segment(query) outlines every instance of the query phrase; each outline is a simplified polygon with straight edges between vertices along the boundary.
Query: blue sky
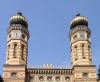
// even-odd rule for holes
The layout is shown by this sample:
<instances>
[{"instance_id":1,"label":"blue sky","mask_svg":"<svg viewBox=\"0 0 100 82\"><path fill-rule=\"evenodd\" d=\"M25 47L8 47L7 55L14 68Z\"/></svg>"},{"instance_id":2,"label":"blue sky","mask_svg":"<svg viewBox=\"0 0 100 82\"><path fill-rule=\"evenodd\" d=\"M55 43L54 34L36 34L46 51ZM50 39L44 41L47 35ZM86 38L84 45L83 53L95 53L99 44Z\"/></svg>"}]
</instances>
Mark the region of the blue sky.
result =
<instances>
[{"instance_id":1,"label":"blue sky","mask_svg":"<svg viewBox=\"0 0 100 82\"><path fill-rule=\"evenodd\" d=\"M17 13L19 11L21 11L26 18L27 18L29 26L28 28L30 32L30 36L28 50L28 66L33 66L31 65L39 66L44 64L45 63L50 63L55 66L67 66L71 65L70 56L70 42L68 38L68 36L70 29L70 21L74 18L77 13L79 13L82 15L87 17L89 22L89 28L90 28L92 32L91 37L92 46L92 50L93 64L95 64L97 70L100 63L100 21L100 0L0 0L0 36L1 34L0 43L0 74L2 75L3 68L3 64L5 64L6 56L6 51L7 35L6 31L9 26L9 21L10 17Z\"/></svg>"}]
</instances>

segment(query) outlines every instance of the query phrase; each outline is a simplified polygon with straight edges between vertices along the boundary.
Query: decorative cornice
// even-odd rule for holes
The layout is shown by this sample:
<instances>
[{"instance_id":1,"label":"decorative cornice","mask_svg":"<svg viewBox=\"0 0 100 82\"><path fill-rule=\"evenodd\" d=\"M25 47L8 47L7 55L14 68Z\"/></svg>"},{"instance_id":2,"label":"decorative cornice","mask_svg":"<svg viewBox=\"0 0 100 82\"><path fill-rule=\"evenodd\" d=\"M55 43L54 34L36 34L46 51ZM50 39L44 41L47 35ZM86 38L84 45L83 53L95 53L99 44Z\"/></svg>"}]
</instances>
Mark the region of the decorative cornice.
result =
<instances>
[{"instance_id":1,"label":"decorative cornice","mask_svg":"<svg viewBox=\"0 0 100 82\"><path fill-rule=\"evenodd\" d=\"M26 67L27 66L23 64L19 65L16 65L5 64L3 65L4 67L7 66L9 67L10 66L14 67L17 66L17 67L20 66L18 67L22 66Z\"/></svg>"},{"instance_id":2,"label":"decorative cornice","mask_svg":"<svg viewBox=\"0 0 100 82\"><path fill-rule=\"evenodd\" d=\"M30 74L73 74L73 70L71 69L27 69L27 72Z\"/></svg>"},{"instance_id":3,"label":"decorative cornice","mask_svg":"<svg viewBox=\"0 0 100 82\"><path fill-rule=\"evenodd\" d=\"M16 39L18 38L14 39L10 39L9 41L6 42L8 43L12 40L21 40L21 41L26 43L27 45L27 41L26 41L22 39L18 39L20 38Z\"/></svg>"},{"instance_id":4,"label":"decorative cornice","mask_svg":"<svg viewBox=\"0 0 100 82\"><path fill-rule=\"evenodd\" d=\"M7 33L9 33L13 30L20 30L27 34L28 36L28 40L30 36L28 29L25 28L21 25L15 24L17 25L12 25L7 29Z\"/></svg>"},{"instance_id":5,"label":"decorative cornice","mask_svg":"<svg viewBox=\"0 0 100 82\"><path fill-rule=\"evenodd\" d=\"M90 35L91 34L91 30L87 27L83 25L78 25L80 26L77 26L71 30L69 34L69 39L71 36L72 35L77 32L80 31L85 31Z\"/></svg>"},{"instance_id":6,"label":"decorative cornice","mask_svg":"<svg viewBox=\"0 0 100 82\"><path fill-rule=\"evenodd\" d=\"M85 39L79 39L77 40L72 42L70 48L72 45L73 44L79 41L86 41L91 44L91 42L89 40Z\"/></svg>"},{"instance_id":7,"label":"decorative cornice","mask_svg":"<svg viewBox=\"0 0 100 82\"><path fill-rule=\"evenodd\" d=\"M31 69L72 69L72 66L52 66L52 64L44 64L44 66L29 66L26 68Z\"/></svg>"},{"instance_id":8,"label":"decorative cornice","mask_svg":"<svg viewBox=\"0 0 100 82\"><path fill-rule=\"evenodd\" d=\"M52 66L52 64L44 64L44 66L37 66L27 67L27 69L28 73L39 74L72 74L73 70L72 71L72 66Z\"/></svg>"},{"instance_id":9,"label":"decorative cornice","mask_svg":"<svg viewBox=\"0 0 100 82\"><path fill-rule=\"evenodd\" d=\"M96 67L96 65L74 65L73 68L76 67Z\"/></svg>"}]
</instances>

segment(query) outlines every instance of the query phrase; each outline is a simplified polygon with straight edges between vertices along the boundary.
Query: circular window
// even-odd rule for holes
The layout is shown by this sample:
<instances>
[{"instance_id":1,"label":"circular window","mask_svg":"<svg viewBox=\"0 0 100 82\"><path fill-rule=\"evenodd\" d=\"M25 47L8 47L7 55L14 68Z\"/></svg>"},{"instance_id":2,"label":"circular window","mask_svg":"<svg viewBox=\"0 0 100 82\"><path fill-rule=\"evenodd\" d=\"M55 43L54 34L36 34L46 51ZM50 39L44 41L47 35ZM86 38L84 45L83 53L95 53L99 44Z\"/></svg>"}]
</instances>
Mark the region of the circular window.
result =
<instances>
[{"instance_id":1,"label":"circular window","mask_svg":"<svg viewBox=\"0 0 100 82\"><path fill-rule=\"evenodd\" d=\"M9 34L9 38L11 38L11 34Z\"/></svg>"},{"instance_id":2,"label":"circular window","mask_svg":"<svg viewBox=\"0 0 100 82\"><path fill-rule=\"evenodd\" d=\"M88 73L83 73L83 77L86 78L88 77Z\"/></svg>"},{"instance_id":3,"label":"circular window","mask_svg":"<svg viewBox=\"0 0 100 82\"><path fill-rule=\"evenodd\" d=\"M40 78L39 76L39 80L42 81L45 79L41 76Z\"/></svg>"},{"instance_id":4,"label":"circular window","mask_svg":"<svg viewBox=\"0 0 100 82\"><path fill-rule=\"evenodd\" d=\"M52 77L47 77L47 80L50 81L52 80Z\"/></svg>"},{"instance_id":5,"label":"circular window","mask_svg":"<svg viewBox=\"0 0 100 82\"><path fill-rule=\"evenodd\" d=\"M77 35L76 34L73 38L75 41L77 39Z\"/></svg>"},{"instance_id":6,"label":"circular window","mask_svg":"<svg viewBox=\"0 0 100 82\"><path fill-rule=\"evenodd\" d=\"M30 81L33 81L34 79L35 78L31 76L30 79Z\"/></svg>"},{"instance_id":7,"label":"circular window","mask_svg":"<svg viewBox=\"0 0 100 82\"><path fill-rule=\"evenodd\" d=\"M60 77L57 76L55 79L58 81L60 80Z\"/></svg>"},{"instance_id":8,"label":"circular window","mask_svg":"<svg viewBox=\"0 0 100 82\"><path fill-rule=\"evenodd\" d=\"M16 77L18 75L14 72L12 73L11 74L12 77Z\"/></svg>"},{"instance_id":9,"label":"circular window","mask_svg":"<svg viewBox=\"0 0 100 82\"><path fill-rule=\"evenodd\" d=\"M65 80L68 81L70 80L70 77L65 77Z\"/></svg>"},{"instance_id":10,"label":"circular window","mask_svg":"<svg viewBox=\"0 0 100 82\"><path fill-rule=\"evenodd\" d=\"M25 35L22 34L22 38L25 39Z\"/></svg>"},{"instance_id":11,"label":"circular window","mask_svg":"<svg viewBox=\"0 0 100 82\"><path fill-rule=\"evenodd\" d=\"M10 44L9 43L8 48L10 48Z\"/></svg>"}]
</instances>

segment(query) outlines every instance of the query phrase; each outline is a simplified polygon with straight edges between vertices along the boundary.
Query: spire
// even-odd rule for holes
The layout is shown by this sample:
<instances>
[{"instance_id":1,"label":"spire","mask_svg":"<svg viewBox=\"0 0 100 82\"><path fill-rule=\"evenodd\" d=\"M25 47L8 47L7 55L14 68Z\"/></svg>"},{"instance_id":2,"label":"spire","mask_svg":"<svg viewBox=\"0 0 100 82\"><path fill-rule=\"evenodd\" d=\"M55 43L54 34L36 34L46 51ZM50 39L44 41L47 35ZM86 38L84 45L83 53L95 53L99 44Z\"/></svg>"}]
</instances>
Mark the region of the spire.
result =
<instances>
[{"instance_id":1,"label":"spire","mask_svg":"<svg viewBox=\"0 0 100 82\"><path fill-rule=\"evenodd\" d=\"M22 15L22 13L20 11L16 14Z\"/></svg>"},{"instance_id":2,"label":"spire","mask_svg":"<svg viewBox=\"0 0 100 82\"><path fill-rule=\"evenodd\" d=\"M80 16L80 13L77 13L76 16Z\"/></svg>"}]
</instances>

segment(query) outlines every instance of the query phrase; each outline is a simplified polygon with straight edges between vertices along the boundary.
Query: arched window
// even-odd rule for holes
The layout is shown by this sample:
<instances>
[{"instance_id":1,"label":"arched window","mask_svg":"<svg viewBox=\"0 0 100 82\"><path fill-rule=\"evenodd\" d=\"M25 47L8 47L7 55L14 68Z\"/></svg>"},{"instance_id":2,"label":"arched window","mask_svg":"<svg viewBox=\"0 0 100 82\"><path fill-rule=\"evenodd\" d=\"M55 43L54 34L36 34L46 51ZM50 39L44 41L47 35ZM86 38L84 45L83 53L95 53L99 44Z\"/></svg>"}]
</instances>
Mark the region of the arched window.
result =
<instances>
[{"instance_id":1,"label":"arched window","mask_svg":"<svg viewBox=\"0 0 100 82\"><path fill-rule=\"evenodd\" d=\"M10 44L8 45L7 54L7 60L9 60L9 56Z\"/></svg>"},{"instance_id":2,"label":"arched window","mask_svg":"<svg viewBox=\"0 0 100 82\"><path fill-rule=\"evenodd\" d=\"M90 59L90 53L91 53L90 49L90 45L88 45L88 54Z\"/></svg>"},{"instance_id":3,"label":"arched window","mask_svg":"<svg viewBox=\"0 0 100 82\"><path fill-rule=\"evenodd\" d=\"M9 50L7 53L7 60L9 60Z\"/></svg>"},{"instance_id":4,"label":"arched window","mask_svg":"<svg viewBox=\"0 0 100 82\"><path fill-rule=\"evenodd\" d=\"M82 45L82 54L84 57L84 45Z\"/></svg>"},{"instance_id":5,"label":"arched window","mask_svg":"<svg viewBox=\"0 0 100 82\"><path fill-rule=\"evenodd\" d=\"M77 35L76 34L73 38L75 41L77 39Z\"/></svg>"},{"instance_id":6,"label":"arched window","mask_svg":"<svg viewBox=\"0 0 100 82\"><path fill-rule=\"evenodd\" d=\"M16 58L17 56L16 57L17 53L17 44L14 44L14 50L13 57Z\"/></svg>"},{"instance_id":7,"label":"arched window","mask_svg":"<svg viewBox=\"0 0 100 82\"><path fill-rule=\"evenodd\" d=\"M8 50L10 47L10 43L8 46Z\"/></svg>"},{"instance_id":8,"label":"arched window","mask_svg":"<svg viewBox=\"0 0 100 82\"><path fill-rule=\"evenodd\" d=\"M85 60L86 56L85 58L84 48L84 44L82 44L82 56Z\"/></svg>"},{"instance_id":9,"label":"arched window","mask_svg":"<svg viewBox=\"0 0 100 82\"><path fill-rule=\"evenodd\" d=\"M11 38L11 34L9 34L9 38Z\"/></svg>"},{"instance_id":10,"label":"arched window","mask_svg":"<svg viewBox=\"0 0 100 82\"><path fill-rule=\"evenodd\" d=\"M30 81L31 82L35 81L34 80L34 77L32 76L29 77Z\"/></svg>"},{"instance_id":11,"label":"arched window","mask_svg":"<svg viewBox=\"0 0 100 82\"><path fill-rule=\"evenodd\" d=\"M78 58L78 50L76 45L75 47L75 60L79 59Z\"/></svg>"},{"instance_id":12,"label":"arched window","mask_svg":"<svg viewBox=\"0 0 100 82\"><path fill-rule=\"evenodd\" d=\"M91 48L89 44L88 47L88 55L91 62L92 62L91 53Z\"/></svg>"},{"instance_id":13,"label":"arched window","mask_svg":"<svg viewBox=\"0 0 100 82\"><path fill-rule=\"evenodd\" d=\"M83 73L83 78L88 78L88 73Z\"/></svg>"},{"instance_id":14,"label":"arched window","mask_svg":"<svg viewBox=\"0 0 100 82\"><path fill-rule=\"evenodd\" d=\"M22 58L24 61L24 45L22 45L21 49L22 47Z\"/></svg>"}]
</instances>

